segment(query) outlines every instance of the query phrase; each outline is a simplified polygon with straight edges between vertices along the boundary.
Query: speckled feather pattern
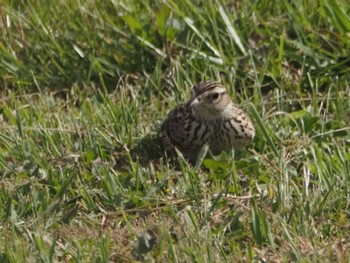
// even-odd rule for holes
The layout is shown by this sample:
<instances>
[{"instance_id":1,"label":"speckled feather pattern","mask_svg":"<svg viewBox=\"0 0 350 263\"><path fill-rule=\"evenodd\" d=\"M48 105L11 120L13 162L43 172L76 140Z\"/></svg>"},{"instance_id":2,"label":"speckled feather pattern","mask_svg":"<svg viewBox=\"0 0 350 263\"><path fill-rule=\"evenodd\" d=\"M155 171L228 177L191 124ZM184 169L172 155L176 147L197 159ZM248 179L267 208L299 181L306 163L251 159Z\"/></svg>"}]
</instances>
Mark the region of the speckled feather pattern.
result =
<instances>
[{"instance_id":1,"label":"speckled feather pattern","mask_svg":"<svg viewBox=\"0 0 350 263\"><path fill-rule=\"evenodd\" d=\"M162 134L165 147L168 152L174 152L175 147L188 159L194 161L200 150L205 144L209 145L210 151L215 155L219 154L223 151L227 151L233 148L243 148L254 138L255 132L252 122L246 113L235 105L232 102L224 87L219 82L213 81L206 81L197 84L192 89L192 98L185 104L181 104L169 113L162 126ZM197 104L193 107L191 104L195 99Z\"/></svg>"}]
</instances>

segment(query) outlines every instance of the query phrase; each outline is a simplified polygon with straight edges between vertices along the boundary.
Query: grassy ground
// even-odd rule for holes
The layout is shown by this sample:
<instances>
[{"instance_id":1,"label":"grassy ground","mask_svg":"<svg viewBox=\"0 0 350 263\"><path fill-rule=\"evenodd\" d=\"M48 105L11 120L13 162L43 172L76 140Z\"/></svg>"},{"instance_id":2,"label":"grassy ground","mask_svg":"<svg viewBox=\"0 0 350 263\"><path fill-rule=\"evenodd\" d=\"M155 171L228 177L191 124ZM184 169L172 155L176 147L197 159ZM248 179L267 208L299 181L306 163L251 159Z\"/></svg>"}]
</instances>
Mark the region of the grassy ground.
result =
<instances>
[{"instance_id":1,"label":"grassy ground","mask_svg":"<svg viewBox=\"0 0 350 263\"><path fill-rule=\"evenodd\" d=\"M313 262L350 262L350 112L349 58L350 40L350 6L346 0L216 1L175 0L115 1L84 0L76 1L16 1L4 0L0 5L0 120L0 262L127 262L139 260L147 262L279 262L290 261ZM192 168L182 158L176 166L167 160L159 140L159 127L167 112L188 97L190 86L198 81L211 78L219 79L229 88L233 99L246 110L254 121L257 133L255 140L246 150L204 160L201 165Z\"/></svg>"}]
</instances>

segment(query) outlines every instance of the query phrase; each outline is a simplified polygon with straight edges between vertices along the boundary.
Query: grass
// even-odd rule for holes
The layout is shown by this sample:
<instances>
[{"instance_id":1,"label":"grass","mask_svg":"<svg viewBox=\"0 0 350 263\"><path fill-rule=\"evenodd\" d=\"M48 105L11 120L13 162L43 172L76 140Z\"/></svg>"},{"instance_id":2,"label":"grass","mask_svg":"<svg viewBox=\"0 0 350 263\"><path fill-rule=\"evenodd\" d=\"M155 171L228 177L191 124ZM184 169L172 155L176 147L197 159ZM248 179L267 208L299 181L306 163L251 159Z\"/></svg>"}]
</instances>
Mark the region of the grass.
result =
<instances>
[{"instance_id":1,"label":"grass","mask_svg":"<svg viewBox=\"0 0 350 263\"><path fill-rule=\"evenodd\" d=\"M350 136L349 36L350 28L349 3L339 0L283 1L171 1L23 1L7 0L0 3L0 102L0 230L0 262L7 262L170 262L279 262L290 261L313 262L350 262L350 198ZM191 85L198 81L209 78L220 79L230 90L233 100L245 109L254 121L257 133L253 143L245 150L203 160L193 168L180 156L177 164L170 162L163 151L159 133L161 123L168 111L186 99Z\"/></svg>"}]
</instances>

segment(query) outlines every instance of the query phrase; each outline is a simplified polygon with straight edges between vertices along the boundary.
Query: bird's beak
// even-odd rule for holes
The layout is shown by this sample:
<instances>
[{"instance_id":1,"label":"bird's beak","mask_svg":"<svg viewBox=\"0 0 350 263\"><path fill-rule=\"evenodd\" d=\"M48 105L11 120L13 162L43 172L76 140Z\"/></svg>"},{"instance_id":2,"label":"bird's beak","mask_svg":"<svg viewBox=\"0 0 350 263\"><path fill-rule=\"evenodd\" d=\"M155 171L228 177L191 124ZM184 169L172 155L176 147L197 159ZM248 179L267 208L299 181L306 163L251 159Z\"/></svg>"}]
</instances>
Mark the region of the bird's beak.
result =
<instances>
[{"instance_id":1,"label":"bird's beak","mask_svg":"<svg viewBox=\"0 0 350 263\"><path fill-rule=\"evenodd\" d=\"M192 107L198 104L199 102L200 101L196 98L194 98L190 100L187 105L189 106L187 107Z\"/></svg>"}]
</instances>

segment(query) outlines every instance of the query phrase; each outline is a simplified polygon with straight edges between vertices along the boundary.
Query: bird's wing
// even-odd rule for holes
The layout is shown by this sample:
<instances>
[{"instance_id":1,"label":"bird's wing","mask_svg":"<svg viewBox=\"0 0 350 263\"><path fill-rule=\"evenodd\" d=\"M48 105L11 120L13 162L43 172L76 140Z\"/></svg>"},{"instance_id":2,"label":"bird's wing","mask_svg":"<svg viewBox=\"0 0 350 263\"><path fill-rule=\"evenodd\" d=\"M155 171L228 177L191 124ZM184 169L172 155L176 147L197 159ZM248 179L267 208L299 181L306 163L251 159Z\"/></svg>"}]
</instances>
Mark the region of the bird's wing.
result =
<instances>
[{"instance_id":1,"label":"bird's wing","mask_svg":"<svg viewBox=\"0 0 350 263\"><path fill-rule=\"evenodd\" d=\"M185 127L186 125L186 116L189 114L186 114L187 109L184 105L180 105L175 109L169 112L167 119L164 122L162 127L163 133L163 139L165 146L167 150L173 150L176 146L180 151L187 147L185 146L187 139Z\"/></svg>"}]
</instances>

